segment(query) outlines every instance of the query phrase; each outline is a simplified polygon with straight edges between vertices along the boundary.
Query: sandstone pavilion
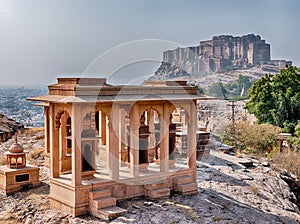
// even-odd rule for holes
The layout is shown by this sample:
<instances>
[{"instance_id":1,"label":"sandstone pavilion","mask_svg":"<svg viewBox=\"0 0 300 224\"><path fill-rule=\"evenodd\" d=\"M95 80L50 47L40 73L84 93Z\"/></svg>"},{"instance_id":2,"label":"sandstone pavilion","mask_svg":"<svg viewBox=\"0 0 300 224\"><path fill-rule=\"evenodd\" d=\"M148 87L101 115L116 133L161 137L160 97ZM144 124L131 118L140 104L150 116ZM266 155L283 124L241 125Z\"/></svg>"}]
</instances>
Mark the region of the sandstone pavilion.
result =
<instances>
[{"instance_id":1,"label":"sandstone pavilion","mask_svg":"<svg viewBox=\"0 0 300 224\"><path fill-rule=\"evenodd\" d=\"M76 216L88 213L100 218L109 219L125 213L126 209L115 206L118 200L142 196L155 199L169 196L171 191L181 194L194 194L198 192L196 180L197 136L203 136L206 145L210 134L197 129L197 100L204 100L208 99L197 94L197 88L187 85L186 81L147 81L141 86L120 85L114 86L108 84L104 78L58 78L58 83L48 86L49 95L36 97L28 100L39 101L39 105L44 106L45 128L45 148L46 164L50 169L50 194L51 206Z\"/></svg>"}]
</instances>

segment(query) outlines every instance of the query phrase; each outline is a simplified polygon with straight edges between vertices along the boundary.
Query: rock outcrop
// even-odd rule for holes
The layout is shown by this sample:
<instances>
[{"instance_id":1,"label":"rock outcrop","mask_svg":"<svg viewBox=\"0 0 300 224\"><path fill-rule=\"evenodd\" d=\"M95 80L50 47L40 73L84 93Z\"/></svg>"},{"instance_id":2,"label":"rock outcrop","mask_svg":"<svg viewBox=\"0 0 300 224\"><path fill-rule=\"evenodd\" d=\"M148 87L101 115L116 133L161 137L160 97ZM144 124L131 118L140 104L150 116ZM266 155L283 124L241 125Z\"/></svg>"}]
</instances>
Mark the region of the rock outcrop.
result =
<instances>
[{"instance_id":1,"label":"rock outcrop","mask_svg":"<svg viewBox=\"0 0 300 224\"><path fill-rule=\"evenodd\" d=\"M18 123L11 119L10 119L6 116L0 113L0 142L4 142L11 138L14 133L15 133L19 130L23 130L24 128L24 126L23 125Z\"/></svg>"}]
</instances>

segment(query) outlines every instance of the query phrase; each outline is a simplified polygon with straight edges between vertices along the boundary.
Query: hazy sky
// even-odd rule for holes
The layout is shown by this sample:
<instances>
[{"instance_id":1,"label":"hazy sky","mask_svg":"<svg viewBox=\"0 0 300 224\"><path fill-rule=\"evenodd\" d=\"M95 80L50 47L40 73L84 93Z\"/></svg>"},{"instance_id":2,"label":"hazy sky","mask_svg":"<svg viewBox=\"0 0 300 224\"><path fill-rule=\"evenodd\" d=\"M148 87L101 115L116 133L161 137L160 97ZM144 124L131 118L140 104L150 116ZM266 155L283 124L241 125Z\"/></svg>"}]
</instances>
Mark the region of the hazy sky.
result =
<instances>
[{"instance_id":1,"label":"hazy sky","mask_svg":"<svg viewBox=\"0 0 300 224\"><path fill-rule=\"evenodd\" d=\"M177 44L185 46L197 45L200 40L211 39L214 35L229 34L237 36L251 33L258 34L270 44L272 59L283 59L292 60L295 65L300 66L300 1L296 0L190 0L175 1L157 0L130 0L126 1L77 0L0 0L0 85L19 85L38 84L47 85L55 82L58 76L80 76L90 71L94 75L112 77L111 80L121 83L128 78L136 79L147 76L153 72L161 59L162 51ZM141 64L142 61L147 61L147 64Z\"/></svg>"}]
</instances>

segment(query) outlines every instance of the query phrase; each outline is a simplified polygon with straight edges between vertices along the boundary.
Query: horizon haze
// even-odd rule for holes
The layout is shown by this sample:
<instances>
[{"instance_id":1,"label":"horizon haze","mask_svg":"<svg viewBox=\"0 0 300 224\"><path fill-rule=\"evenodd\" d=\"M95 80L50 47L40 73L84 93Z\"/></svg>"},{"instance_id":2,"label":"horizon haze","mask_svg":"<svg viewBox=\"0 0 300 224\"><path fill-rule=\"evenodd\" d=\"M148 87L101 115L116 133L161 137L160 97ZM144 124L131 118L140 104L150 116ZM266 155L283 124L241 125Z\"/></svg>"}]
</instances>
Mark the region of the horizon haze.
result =
<instances>
[{"instance_id":1,"label":"horizon haze","mask_svg":"<svg viewBox=\"0 0 300 224\"><path fill-rule=\"evenodd\" d=\"M22 1L14 0L0 0L0 21L1 25L0 48L0 85L4 86L15 85L19 86L38 85L45 86L56 82L57 77L78 77L99 76L110 77L109 81L113 84L134 84L153 74L162 60L163 50L167 50L177 46L191 46L198 45L200 40L206 40L218 35L227 35L240 36L252 33L259 36L271 45L271 59L278 59L291 60L295 66L300 66L300 47L298 43L300 16L298 12L300 2L296 0L279 1L263 0L246 1L230 0L225 3L220 0L205 1L201 0L179 1L155 1L136 0L130 1L64 0L41 1L35 0ZM104 63L104 59L109 59L109 63ZM138 56L132 57L133 51ZM93 65L98 63L98 67Z\"/></svg>"}]
</instances>

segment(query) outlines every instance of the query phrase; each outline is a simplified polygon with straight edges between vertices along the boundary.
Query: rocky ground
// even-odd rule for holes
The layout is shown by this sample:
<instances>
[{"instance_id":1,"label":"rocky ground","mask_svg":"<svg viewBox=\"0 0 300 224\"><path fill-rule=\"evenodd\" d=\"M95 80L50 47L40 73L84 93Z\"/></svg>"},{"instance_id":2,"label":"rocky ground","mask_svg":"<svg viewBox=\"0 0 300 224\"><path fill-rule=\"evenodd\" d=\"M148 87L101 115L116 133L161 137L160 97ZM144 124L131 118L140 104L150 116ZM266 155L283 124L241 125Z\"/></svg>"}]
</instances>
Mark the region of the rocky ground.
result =
<instances>
[{"instance_id":1,"label":"rocky ground","mask_svg":"<svg viewBox=\"0 0 300 224\"><path fill-rule=\"evenodd\" d=\"M150 201L144 198L133 199L119 202L119 206L127 209L128 213L116 219L111 221L111 223L201 223L286 223L299 223L300 219L299 209L295 203L296 199L294 194L290 190L288 185L282 180L281 175L268 161L259 161L249 158L238 158L233 155L225 154L217 149L211 151L210 155L206 157L201 161L197 163L197 179L199 190L199 194L188 196L184 196L173 194L169 198L155 201ZM0 223L91 223L106 223L106 222L88 215L86 215L74 218L69 215L58 210L50 208L49 200L48 169L41 167L41 176L42 186L32 189L29 188L10 196L5 196L0 193ZM27 138L32 140L28 147L31 148L36 144L39 148L44 143L40 136L42 132ZM254 165L247 168L249 163ZM2 143L2 153L4 147ZM39 154L41 158L43 154Z\"/></svg>"},{"instance_id":2,"label":"rocky ground","mask_svg":"<svg viewBox=\"0 0 300 224\"><path fill-rule=\"evenodd\" d=\"M280 72L280 70L278 67L271 65L257 65L259 66L254 66L250 68L238 69L228 71L224 72L218 72L206 75L195 75L197 76L187 74L187 72L182 69L177 67L178 66L173 66L167 69L165 68L159 68L157 73L153 76L149 78L152 80L186 80L190 83L194 83L200 86L205 89L209 86L214 83L222 82L224 84L237 80L240 75L249 77L254 80L257 80L262 77L267 73L272 74L276 74Z\"/></svg>"},{"instance_id":3,"label":"rocky ground","mask_svg":"<svg viewBox=\"0 0 300 224\"><path fill-rule=\"evenodd\" d=\"M34 129L27 129L23 132L19 134L18 133L17 139L18 143L20 143L26 152L27 151L31 151L39 149L44 149L44 129L42 128L36 128ZM10 146L15 142L15 137L14 137L3 143L0 143L0 155L7 151Z\"/></svg>"},{"instance_id":4,"label":"rocky ground","mask_svg":"<svg viewBox=\"0 0 300 224\"><path fill-rule=\"evenodd\" d=\"M11 135L12 135L18 131L19 130L23 130L24 128L24 126L23 125L18 123L13 120L8 118L8 117L1 113L0 114L0 142L3 142L9 139Z\"/></svg>"}]
</instances>

